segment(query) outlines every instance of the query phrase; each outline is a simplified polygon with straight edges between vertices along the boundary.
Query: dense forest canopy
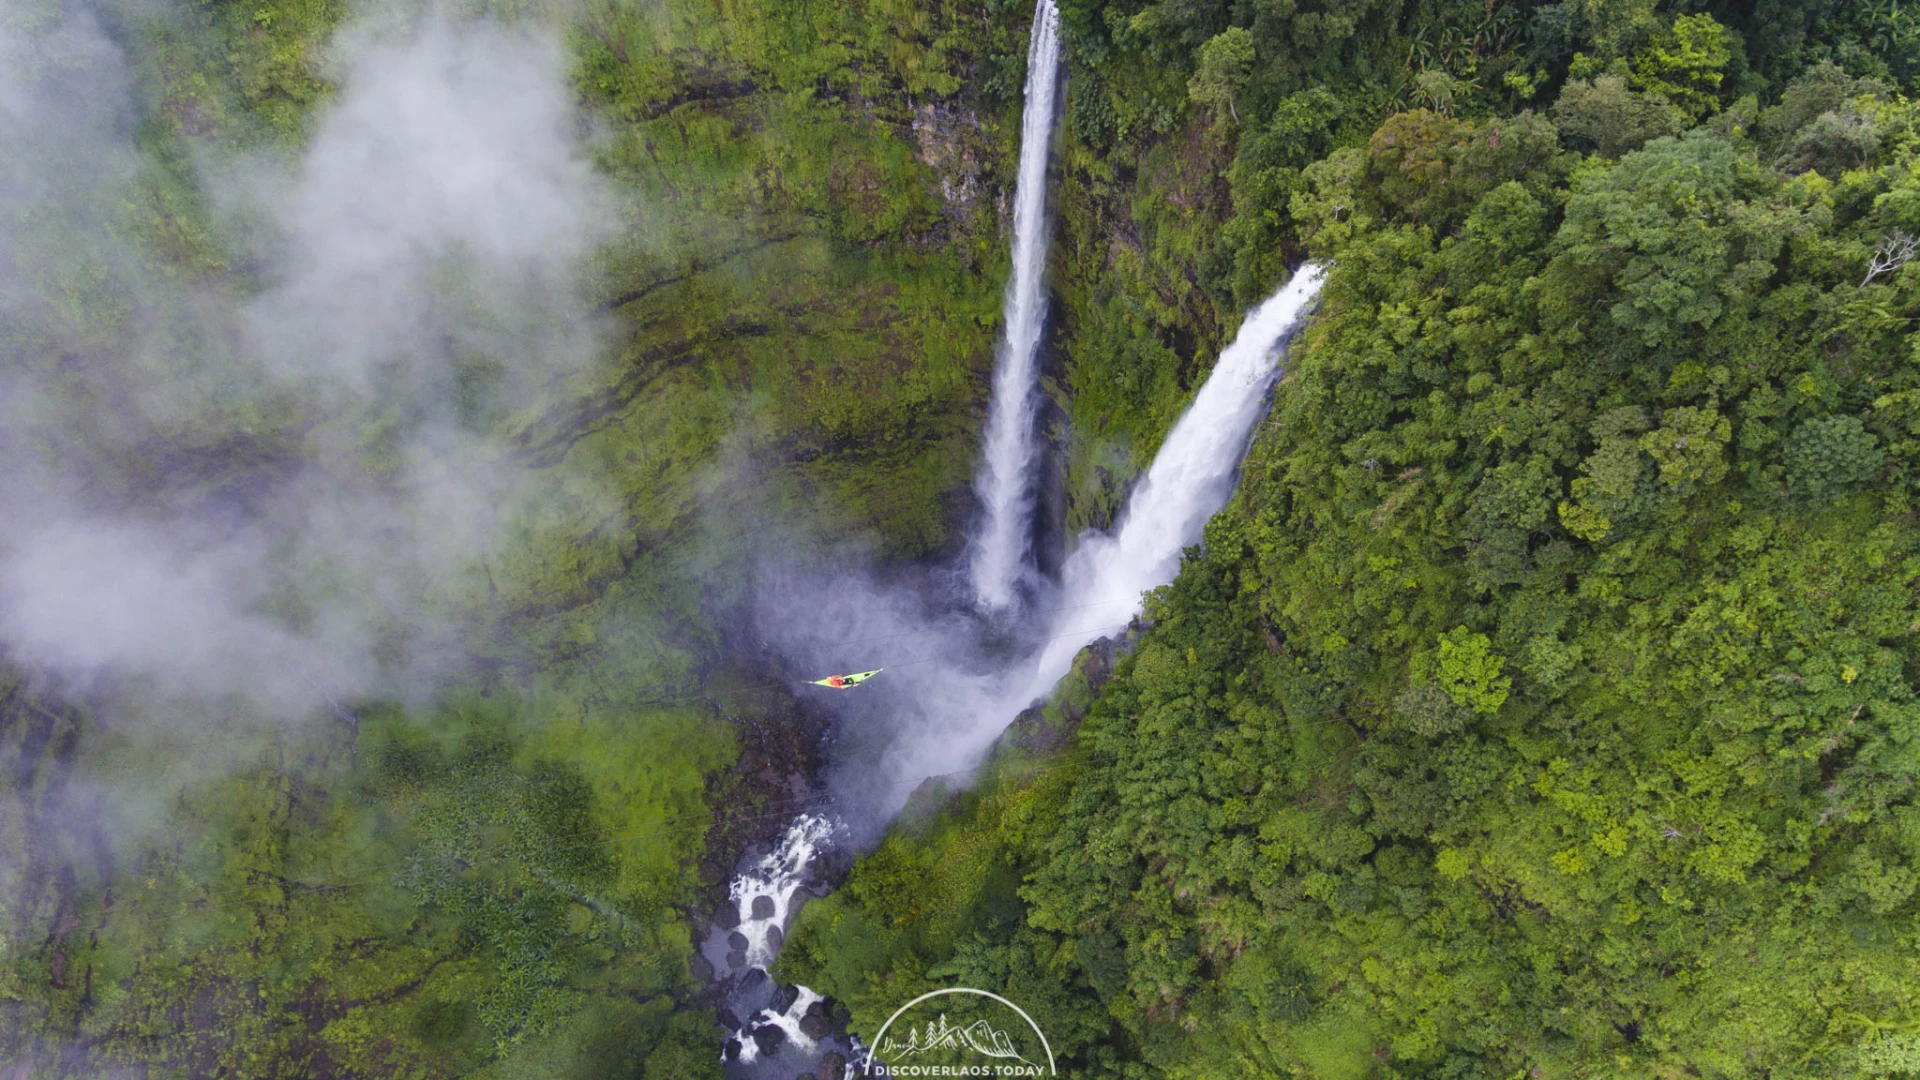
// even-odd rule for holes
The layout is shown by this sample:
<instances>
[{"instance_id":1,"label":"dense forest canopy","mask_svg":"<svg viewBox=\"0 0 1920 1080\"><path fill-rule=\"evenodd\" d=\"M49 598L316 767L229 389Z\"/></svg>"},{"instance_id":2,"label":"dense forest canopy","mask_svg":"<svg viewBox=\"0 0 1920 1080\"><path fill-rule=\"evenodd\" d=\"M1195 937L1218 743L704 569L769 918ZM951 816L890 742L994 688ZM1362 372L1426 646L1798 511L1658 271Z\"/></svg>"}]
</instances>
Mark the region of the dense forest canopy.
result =
<instances>
[{"instance_id":1,"label":"dense forest canopy","mask_svg":"<svg viewBox=\"0 0 1920 1080\"><path fill-rule=\"evenodd\" d=\"M955 983L1002 992L1034 1013L1071 1075L1125 1077L1899 1076L1920 1074L1920 703L1915 703L1920 254L1920 21L1898 3L1403 0L1065 1L1067 90L1056 155L1049 380L1065 527L1106 526L1242 314L1307 257L1332 269L1239 486L1110 673L1093 654L1043 709L1021 718L972 792L929 792L832 895L802 909L776 973L831 995L863 1036L912 994ZM766 537L813 554L850 543L890 566L946 561L959 545L1003 282L1029 6L993 0L384 6L306 0L0 3L0 940L0 1062L21 1075L718 1077L720 1027L702 996L689 931L760 821L781 815L818 731L736 631ZM456 182L475 155L504 162L491 190Z\"/></svg>"}]
</instances>

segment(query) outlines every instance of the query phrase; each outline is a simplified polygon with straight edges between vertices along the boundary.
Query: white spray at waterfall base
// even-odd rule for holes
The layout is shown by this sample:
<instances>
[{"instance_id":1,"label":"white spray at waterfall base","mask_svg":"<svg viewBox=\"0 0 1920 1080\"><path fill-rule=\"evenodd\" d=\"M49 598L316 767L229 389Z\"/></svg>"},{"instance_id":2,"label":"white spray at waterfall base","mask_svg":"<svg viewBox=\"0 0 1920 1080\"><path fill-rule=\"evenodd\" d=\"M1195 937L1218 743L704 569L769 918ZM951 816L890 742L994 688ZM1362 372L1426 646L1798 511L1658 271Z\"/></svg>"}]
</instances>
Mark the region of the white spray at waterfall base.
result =
<instances>
[{"instance_id":1,"label":"white spray at waterfall base","mask_svg":"<svg viewBox=\"0 0 1920 1080\"><path fill-rule=\"evenodd\" d=\"M1032 573L1030 532L1035 494L1033 464L1036 456L1037 360L1046 307L1044 276L1048 248L1046 204L1047 170L1059 79L1058 15L1052 0L1040 0L1036 8L1030 42L1014 213L1012 275L1005 301L1005 331L999 349L976 486L985 516L970 546L970 574L978 604L988 610L1005 610L1016 600L1020 583Z\"/></svg>"}]
</instances>

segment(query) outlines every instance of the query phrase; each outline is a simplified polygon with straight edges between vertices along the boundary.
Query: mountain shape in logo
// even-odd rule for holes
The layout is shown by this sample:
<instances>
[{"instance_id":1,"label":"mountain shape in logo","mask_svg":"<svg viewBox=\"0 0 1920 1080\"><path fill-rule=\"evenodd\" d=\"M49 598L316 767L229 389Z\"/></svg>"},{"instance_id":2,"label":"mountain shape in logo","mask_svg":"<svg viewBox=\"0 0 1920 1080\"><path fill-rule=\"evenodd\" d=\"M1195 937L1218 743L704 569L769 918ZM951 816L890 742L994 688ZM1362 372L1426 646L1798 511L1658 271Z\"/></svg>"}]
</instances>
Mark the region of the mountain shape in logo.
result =
<instances>
[{"instance_id":1,"label":"mountain shape in logo","mask_svg":"<svg viewBox=\"0 0 1920 1080\"><path fill-rule=\"evenodd\" d=\"M880 1055L892 1061L937 1049L948 1050L970 1049L985 1056L997 1058L1010 1058L1025 1064L1031 1064L1015 1050L1006 1032L992 1027L984 1018L964 1028L951 1025L943 1012L937 1022L930 1021L925 1025L923 1037L921 1030L909 1029L908 1041L904 1045L887 1036L879 1051Z\"/></svg>"}]
</instances>

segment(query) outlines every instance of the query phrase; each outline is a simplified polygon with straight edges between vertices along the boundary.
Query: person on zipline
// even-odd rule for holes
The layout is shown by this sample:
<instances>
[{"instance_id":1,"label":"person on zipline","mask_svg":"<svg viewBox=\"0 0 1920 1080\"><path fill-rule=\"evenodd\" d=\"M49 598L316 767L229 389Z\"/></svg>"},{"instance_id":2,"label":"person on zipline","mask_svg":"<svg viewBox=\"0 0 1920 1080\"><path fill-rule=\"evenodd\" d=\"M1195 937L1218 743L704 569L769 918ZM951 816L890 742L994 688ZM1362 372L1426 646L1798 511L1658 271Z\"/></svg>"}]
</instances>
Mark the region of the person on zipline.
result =
<instances>
[{"instance_id":1,"label":"person on zipline","mask_svg":"<svg viewBox=\"0 0 1920 1080\"><path fill-rule=\"evenodd\" d=\"M813 680L812 684L835 689L846 689L858 684L879 673L882 669L874 670L845 675L832 675L819 680Z\"/></svg>"}]
</instances>

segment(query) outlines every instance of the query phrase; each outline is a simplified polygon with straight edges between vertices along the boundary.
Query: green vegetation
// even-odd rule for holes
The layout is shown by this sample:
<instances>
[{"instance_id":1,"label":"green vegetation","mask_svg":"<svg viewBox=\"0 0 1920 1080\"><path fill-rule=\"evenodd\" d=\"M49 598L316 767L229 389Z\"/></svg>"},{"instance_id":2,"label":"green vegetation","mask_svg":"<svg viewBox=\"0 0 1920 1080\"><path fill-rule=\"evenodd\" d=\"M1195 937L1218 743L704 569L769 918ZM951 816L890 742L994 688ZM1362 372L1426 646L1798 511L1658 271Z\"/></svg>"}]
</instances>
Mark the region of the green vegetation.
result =
<instances>
[{"instance_id":1,"label":"green vegetation","mask_svg":"<svg viewBox=\"0 0 1920 1080\"><path fill-rule=\"evenodd\" d=\"M897 829L831 900L807 908L782 960L787 975L849 1002L857 1031L871 1031L908 993L949 982L1002 992L1032 1010L1076 1075L1117 1077L1912 1076L1920 1069L1920 871L1915 630L1920 627L1920 536L1913 528L1920 281L1909 269L1916 109L1894 89L1909 77L1910 44L1860 6L1755 16L1621 4L1451 10L1389 4L1237 7L1073 4L1075 169L1136 157L1136 201L1181 193L1158 163L1215 161L1225 182L1179 225L1219 245L1181 257L1162 231L1143 247L1187 268L1218 313L1272 286L1283 251L1331 260L1333 271L1231 505L1149 611L1155 622L1059 750L995 772L947 813ZM1074 409L1100 408L1126 353L1091 347L1069 351ZM1161 346L1209 324L1198 310L1148 327ZM1752 31L1789 22L1805 27L1792 45Z\"/></svg>"},{"instance_id":2,"label":"green vegetation","mask_svg":"<svg viewBox=\"0 0 1920 1080\"><path fill-rule=\"evenodd\" d=\"M844 1001L864 1034L912 994L950 982L1000 991L1031 1011L1078 1076L1899 1076L1920 1073L1920 816L1913 794L1920 382L1913 365L1920 221L1920 25L1895 4L1482 3L1477 0L1067 0L1068 98L1059 141L1053 363L1072 526L1106 522L1244 311L1305 255L1332 261L1330 281L1230 507L1151 609L1155 624L1103 684L1088 661L967 794L927 793L834 897L808 907L782 957L786 973ZM721 806L754 808L750 737L793 720L726 643L755 528L775 514L801 543L862 537L889 560L950 554L982 407L1007 255L998 205L1010 184L1029 7L996 0L593 3L482 6L501 19L560 19L573 97L620 222L582 277L611 326L613 363L550 382L525 377L517 356L459 355L454 410L511 497L470 566L402 591L482 674L425 702L362 701L290 727L235 701L185 707L141 679L59 688L0 666L0 1059L36 1075L712 1077L718 1028L696 1002L685 912L713 883L705 845L738 839ZM235 336L188 315L266 291L269 208L224 209L205 177L297 157L339 90L327 53L349 24L347 4L269 0L101 9L132 70L128 162L47 149L72 188L5 222L7 278L6 364L55 389L31 453L81 471L101 507L244 498L277 469L391 480L415 419L394 405L308 400L235 375ZM349 566L317 568L256 606L296 628L360 580ZM449 265L444 300L467 319L512 325ZM1 31L39 42L60 8L9 11ZM78 61L50 38L22 64L51 81ZM120 403L164 392L173 407L130 419ZM383 664L417 644L402 627L378 639Z\"/></svg>"},{"instance_id":3,"label":"green vegetation","mask_svg":"<svg viewBox=\"0 0 1920 1080\"><path fill-rule=\"evenodd\" d=\"M1885 96L1920 72L1920 24L1890 5L1806 3L1664 7L1649 0L1487 4L1471 0L1268 0L1239 4L1161 0L1064 0L1061 9L1070 70L1054 281L1065 366L1059 396L1071 423L1060 435L1067 450L1071 525L1105 524L1244 310L1274 288L1309 236L1295 202L1313 197L1305 172L1336 149L1364 144L1390 114L1420 108L1443 117L1552 116L1564 146L1612 158L1705 120L1724 131L1762 123L1770 165L1816 168L1833 181L1891 134L1864 95ZM1427 182L1415 162L1399 162L1409 183Z\"/></svg>"},{"instance_id":4,"label":"green vegetation","mask_svg":"<svg viewBox=\"0 0 1920 1080\"><path fill-rule=\"evenodd\" d=\"M556 1075L541 1063L557 1055L590 1056L611 1039L623 1049L600 1070L563 1070L568 1075L627 1075L644 1060L712 1062L712 1028L692 1013L674 1016L675 996L689 989L687 932L674 911L694 884L680 866L710 820L701 780L732 752L726 731L690 713L576 715L499 697L451 707L427 719L385 711L362 720L358 768L334 731L264 740L250 724L209 723L162 745L131 745L77 716L55 717L16 692L7 703L26 746L49 737L57 747L7 800L27 887L8 890L8 922L45 927L51 941L12 937L0 997L9 1018L9 1055L91 1071L124 1064L172 1075L461 1075L490 1064L490 1076ZM73 800L81 771L125 802L150 802L160 821L136 821L113 805ZM35 803L35 788L52 796L55 813Z\"/></svg>"},{"instance_id":5,"label":"green vegetation","mask_svg":"<svg viewBox=\"0 0 1920 1080\"><path fill-rule=\"evenodd\" d=\"M42 1075L628 1077L662 1080L718 1075L718 1027L692 979L688 908L708 909L717 868L769 794L726 771L755 753L750 734L793 717L727 655L721 631L739 601L755 529L776 515L800 542L862 536L893 559L952 551L991 359L1006 254L994 202L1010 178L1027 14L1002 5L612 3L569 8L561 37L574 95L620 226L584 273L586 300L610 316L613 362L564 379L513 385L526 357L461 354L452 403L479 467L507 496L489 536L447 538L452 573L404 577L410 625L381 632L378 661L402 662L413 647L457 649L482 676L426 705L352 701L297 724L238 703L185 710L140 681L68 693L7 668L0 737L0 1060ZM267 0L97 9L131 71L132 159L23 160L21 167L84 177L56 206L0 221L11 292L0 326L8 367L54 388L31 450L88 480L108 508L243 499L294 466L390 485L419 418L386 401L295 395L248 372L193 306L239 305L268 287L262 224L278 207L233 207L208 181L297 159L339 93L335 43L427 17L407 6L349 20L348 4ZM79 5L10 9L0 31L21 45L25 87L55 93L91 60L57 32ZM300 566L263 607L297 629L354 601L358 566ZM480 299L488 290L450 267L442 298L471 325L522 330ZM536 22L552 16L510 5L491 17Z\"/></svg>"}]
</instances>

